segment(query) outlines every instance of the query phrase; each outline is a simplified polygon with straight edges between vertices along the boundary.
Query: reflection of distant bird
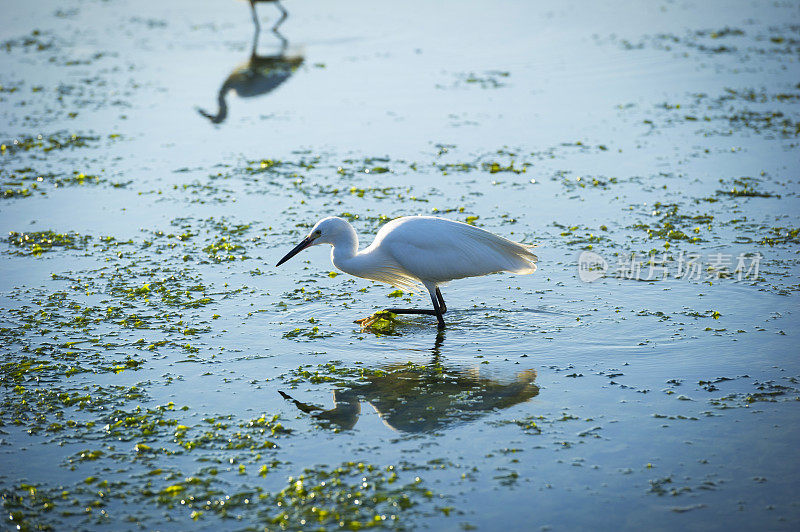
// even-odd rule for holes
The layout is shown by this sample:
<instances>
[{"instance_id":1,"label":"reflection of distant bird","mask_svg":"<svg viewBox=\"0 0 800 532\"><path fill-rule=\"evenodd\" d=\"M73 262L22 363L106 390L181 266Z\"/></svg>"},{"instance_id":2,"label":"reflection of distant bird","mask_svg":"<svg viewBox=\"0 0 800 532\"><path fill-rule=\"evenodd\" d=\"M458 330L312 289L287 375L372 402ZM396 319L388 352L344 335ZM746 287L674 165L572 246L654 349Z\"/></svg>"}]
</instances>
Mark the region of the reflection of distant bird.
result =
<instances>
[{"instance_id":1,"label":"reflection of distant bird","mask_svg":"<svg viewBox=\"0 0 800 532\"><path fill-rule=\"evenodd\" d=\"M355 426L361 411L360 400L365 400L371 404L386 425L395 430L407 432L429 432L474 419L493 410L507 408L526 401L538 395L539 389L534 383L536 376L535 370L525 370L517 374L514 380L505 383L471 373L458 372L444 368L440 365L420 366L409 364L395 364L365 377L365 381L334 391L334 408L327 410L317 406L300 402L283 392L279 392L284 398L293 402L301 411L312 414L317 421L324 425L331 425L346 430Z\"/></svg>"},{"instance_id":2,"label":"reflection of distant bird","mask_svg":"<svg viewBox=\"0 0 800 532\"><path fill-rule=\"evenodd\" d=\"M279 0L250 0L251 7L253 20L256 27L257 31L260 29L260 25L257 14L255 4L259 2L268 3L266 2L272 3L279 9L281 13L281 17L276 23L273 28L277 28L287 17L288 15L286 11L280 3Z\"/></svg>"},{"instance_id":3,"label":"reflection of distant bird","mask_svg":"<svg viewBox=\"0 0 800 532\"><path fill-rule=\"evenodd\" d=\"M226 98L228 93L232 91L242 98L249 98L269 93L285 82L302 64L304 60L302 55L287 55L288 41L279 33L278 28L287 17L287 13L277 0L250 0L256 29L254 36L250 59L246 62L236 67L225 80L218 93L218 110L216 114L212 114L202 109L197 109L200 114L216 124L223 122L227 118L228 108ZM257 50L260 27L254 6L256 1L272 1L281 11L282 15L271 30L281 42L280 52L270 55L258 55Z\"/></svg>"}]
</instances>

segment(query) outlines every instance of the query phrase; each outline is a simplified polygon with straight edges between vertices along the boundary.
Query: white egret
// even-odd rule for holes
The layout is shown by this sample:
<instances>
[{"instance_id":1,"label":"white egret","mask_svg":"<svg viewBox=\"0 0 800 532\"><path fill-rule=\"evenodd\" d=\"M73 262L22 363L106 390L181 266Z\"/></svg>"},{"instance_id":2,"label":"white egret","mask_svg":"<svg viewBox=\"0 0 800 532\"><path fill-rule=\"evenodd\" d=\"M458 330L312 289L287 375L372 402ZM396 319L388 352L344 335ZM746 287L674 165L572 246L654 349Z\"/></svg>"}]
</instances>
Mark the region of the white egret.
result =
<instances>
[{"instance_id":1,"label":"white egret","mask_svg":"<svg viewBox=\"0 0 800 532\"><path fill-rule=\"evenodd\" d=\"M536 270L537 256L531 252L531 246L514 242L469 224L436 217L421 216L396 218L381 227L372 244L358 252L358 237L350 223L339 217L327 217L317 222L306 238L280 260L276 266L280 266L301 251L313 245L328 244L332 245L331 260L337 269L355 276L386 283L402 288L413 290L424 286L430 295L434 310L389 308L385 310L398 314L424 314L437 316L439 329L445 326L443 315L447 309L438 285L457 279L507 271L519 274L530 274Z\"/></svg>"}]
</instances>

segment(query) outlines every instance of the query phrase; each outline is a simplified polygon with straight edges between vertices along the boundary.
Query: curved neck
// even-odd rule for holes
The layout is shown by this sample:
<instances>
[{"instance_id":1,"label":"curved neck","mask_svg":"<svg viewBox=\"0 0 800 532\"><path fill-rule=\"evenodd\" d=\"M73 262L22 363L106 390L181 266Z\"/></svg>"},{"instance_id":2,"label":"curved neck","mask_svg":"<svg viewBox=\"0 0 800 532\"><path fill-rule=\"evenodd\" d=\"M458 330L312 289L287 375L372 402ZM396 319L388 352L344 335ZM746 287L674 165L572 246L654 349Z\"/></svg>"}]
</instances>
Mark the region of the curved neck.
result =
<instances>
[{"instance_id":1,"label":"curved neck","mask_svg":"<svg viewBox=\"0 0 800 532\"><path fill-rule=\"evenodd\" d=\"M220 90L218 94L218 103L219 109L217 114L212 121L215 123L220 123L225 120L228 110L226 100L225 100L227 92L229 92L230 88L226 82Z\"/></svg>"},{"instance_id":2,"label":"curved neck","mask_svg":"<svg viewBox=\"0 0 800 532\"><path fill-rule=\"evenodd\" d=\"M358 252L358 237L354 229L348 224L348 230L340 231L334 240L330 242L333 247L331 253L331 259L334 266L343 271L356 275L352 270L358 266L354 264L354 259Z\"/></svg>"},{"instance_id":3,"label":"curved neck","mask_svg":"<svg viewBox=\"0 0 800 532\"><path fill-rule=\"evenodd\" d=\"M198 109L199 112L213 123L218 124L224 121L227 115L227 104L225 100L226 94L230 89L226 82L219 91L218 96L218 101L219 109L216 115L211 114L202 109Z\"/></svg>"}]
</instances>

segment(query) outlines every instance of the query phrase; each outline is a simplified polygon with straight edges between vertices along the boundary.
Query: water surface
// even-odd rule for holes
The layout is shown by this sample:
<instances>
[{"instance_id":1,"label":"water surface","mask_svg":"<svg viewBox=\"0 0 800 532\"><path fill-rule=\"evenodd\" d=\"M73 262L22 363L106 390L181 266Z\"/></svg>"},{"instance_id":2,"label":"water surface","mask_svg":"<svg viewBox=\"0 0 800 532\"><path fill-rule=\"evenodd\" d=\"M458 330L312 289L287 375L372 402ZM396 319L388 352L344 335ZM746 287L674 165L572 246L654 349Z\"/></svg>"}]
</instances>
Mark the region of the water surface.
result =
<instances>
[{"instance_id":1,"label":"water surface","mask_svg":"<svg viewBox=\"0 0 800 532\"><path fill-rule=\"evenodd\" d=\"M795 3L753 2L407 2L383 6L368 2L285 2L288 18L272 33L280 12L271 3L257 5L262 31L255 36L247 2L121 2L76 1L8 4L0 30L0 181L2 352L0 488L8 527L65 529L355 529L368 526L412 529L739 528L797 529L800 513L798 497L800 396L797 334L800 94L800 13ZM311 248L279 269L272 267L323 215L349 218L366 246L382 223L413 213L444 215L538 247L539 269L533 276L500 275L462 280L444 287L448 327L439 334L431 317L402 317L392 331L362 331L353 321L384 307L429 305L427 298L333 272L327 248ZM605 259L605 276L582 282L578 258L586 251Z\"/></svg>"}]
</instances>

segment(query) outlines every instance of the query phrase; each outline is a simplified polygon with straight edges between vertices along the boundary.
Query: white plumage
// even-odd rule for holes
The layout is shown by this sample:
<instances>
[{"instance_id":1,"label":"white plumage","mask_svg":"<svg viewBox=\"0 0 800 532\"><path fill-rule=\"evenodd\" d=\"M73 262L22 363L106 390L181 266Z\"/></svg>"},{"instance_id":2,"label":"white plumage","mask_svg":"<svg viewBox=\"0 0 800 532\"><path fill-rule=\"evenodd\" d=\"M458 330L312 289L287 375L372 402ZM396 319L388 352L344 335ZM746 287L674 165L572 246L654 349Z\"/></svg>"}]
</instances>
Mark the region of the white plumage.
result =
<instances>
[{"instance_id":1,"label":"white plumage","mask_svg":"<svg viewBox=\"0 0 800 532\"><path fill-rule=\"evenodd\" d=\"M532 253L529 246L513 242L472 225L441 218L420 216L399 218L391 221L380 229L374 241L363 253L383 252L391 256L408 277L422 281L437 284L467 277L479 276L506 271L521 274L533 273L536 269L537 256Z\"/></svg>"},{"instance_id":2,"label":"white plumage","mask_svg":"<svg viewBox=\"0 0 800 532\"><path fill-rule=\"evenodd\" d=\"M537 256L531 252L531 246L514 242L474 226L442 218L422 216L396 218L381 227L373 243L362 251L358 252L358 238L352 226L344 219L333 217L321 219L303 241L280 261L279 265L309 246L326 243L333 246L331 256L334 267L352 275L383 282L406 289L417 289L422 285L429 291L435 311L410 311L406 313L423 313L436 315L442 327L444 323L440 315L447 310L437 286L452 280L507 271L519 274L530 274L536 270ZM389 309L395 311L403 311L409 309Z\"/></svg>"}]
</instances>

